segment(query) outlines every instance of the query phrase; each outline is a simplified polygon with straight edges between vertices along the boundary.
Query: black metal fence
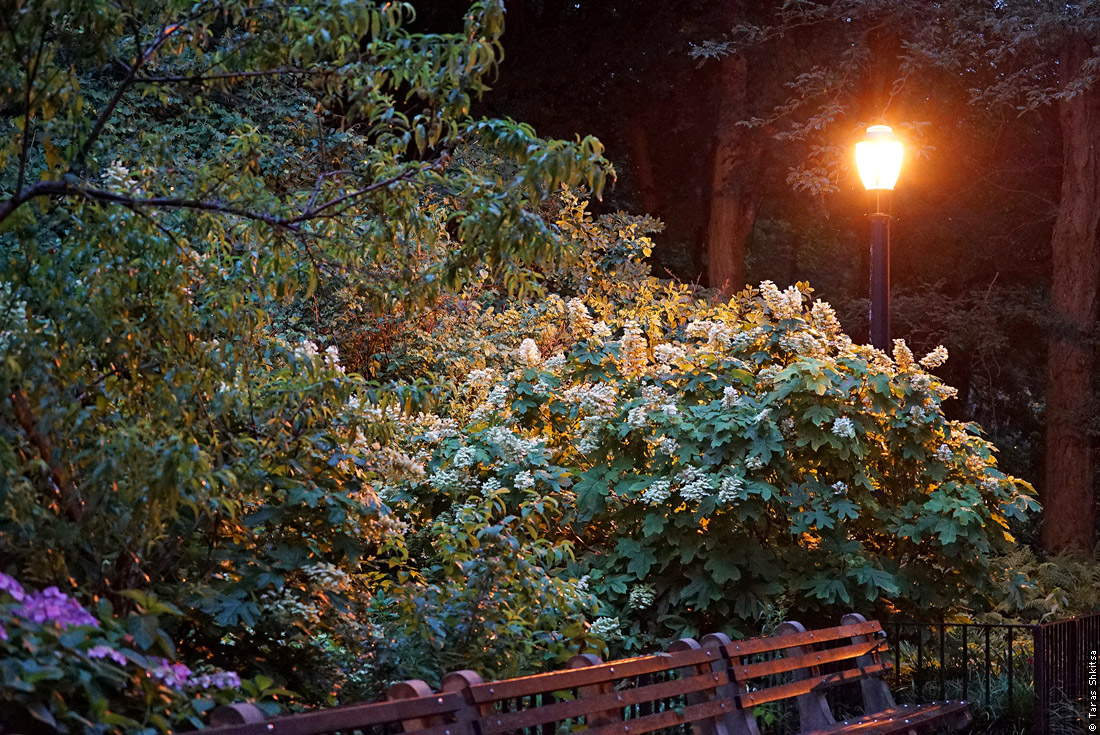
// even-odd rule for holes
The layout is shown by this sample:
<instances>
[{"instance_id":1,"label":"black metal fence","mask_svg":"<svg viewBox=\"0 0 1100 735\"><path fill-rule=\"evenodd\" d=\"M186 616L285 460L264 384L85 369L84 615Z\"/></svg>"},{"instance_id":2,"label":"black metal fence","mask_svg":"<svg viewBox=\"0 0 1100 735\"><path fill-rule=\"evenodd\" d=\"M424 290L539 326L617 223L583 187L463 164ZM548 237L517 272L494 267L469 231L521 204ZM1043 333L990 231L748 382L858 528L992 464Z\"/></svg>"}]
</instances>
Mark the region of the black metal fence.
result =
<instances>
[{"instance_id":1,"label":"black metal fence","mask_svg":"<svg viewBox=\"0 0 1100 735\"><path fill-rule=\"evenodd\" d=\"M1100 613L1038 625L891 622L885 625L892 641L892 687L899 702L920 702L963 699L969 702L975 715L975 731L1045 735L1067 735L1100 731L1098 669L1100 651Z\"/></svg>"}]
</instances>

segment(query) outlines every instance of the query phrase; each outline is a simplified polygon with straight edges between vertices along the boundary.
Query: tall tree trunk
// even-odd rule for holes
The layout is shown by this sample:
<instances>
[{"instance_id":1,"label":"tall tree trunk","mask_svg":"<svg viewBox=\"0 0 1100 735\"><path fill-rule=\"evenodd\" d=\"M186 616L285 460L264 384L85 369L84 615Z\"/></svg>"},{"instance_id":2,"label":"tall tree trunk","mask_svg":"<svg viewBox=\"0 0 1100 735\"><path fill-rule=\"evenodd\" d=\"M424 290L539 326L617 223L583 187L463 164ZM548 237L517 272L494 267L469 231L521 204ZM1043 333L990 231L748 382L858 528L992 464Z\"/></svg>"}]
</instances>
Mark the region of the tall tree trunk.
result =
<instances>
[{"instance_id":1,"label":"tall tree trunk","mask_svg":"<svg viewBox=\"0 0 1100 735\"><path fill-rule=\"evenodd\" d=\"M744 250L763 200L763 193L760 180L764 151L762 130L736 125L745 117L748 94L748 70L746 61L740 54L724 58L720 63L718 90L720 98L713 152L712 175L706 236L708 284L729 293L742 288L745 282L744 269Z\"/></svg>"},{"instance_id":2,"label":"tall tree trunk","mask_svg":"<svg viewBox=\"0 0 1100 735\"><path fill-rule=\"evenodd\" d=\"M1098 315L1100 284L1100 246L1097 235L1100 222L1100 89L1094 86L1058 103L1059 122L1063 139L1063 174L1059 206L1052 237L1052 265L1051 308L1056 324L1050 339L1046 391L1046 462L1042 543L1048 551L1090 554L1095 540L1094 453L1088 427L1090 418L1084 408L1091 400L1097 352L1091 338ZM1091 53L1090 45L1082 37L1070 40L1059 61L1062 86L1080 73L1082 63Z\"/></svg>"},{"instance_id":3,"label":"tall tree trunk","mask_svg":"<svg viewBox=\"0 0 1100 735\"><path fill-rule=\"evenodd\" d=\"M650 146L649 134L637 115L631 115L628 119L626 125L626 137L631 156L636 185L643 213L656 216L660 205L659 192L656 182Z\"/></svg>"}]
</instances>

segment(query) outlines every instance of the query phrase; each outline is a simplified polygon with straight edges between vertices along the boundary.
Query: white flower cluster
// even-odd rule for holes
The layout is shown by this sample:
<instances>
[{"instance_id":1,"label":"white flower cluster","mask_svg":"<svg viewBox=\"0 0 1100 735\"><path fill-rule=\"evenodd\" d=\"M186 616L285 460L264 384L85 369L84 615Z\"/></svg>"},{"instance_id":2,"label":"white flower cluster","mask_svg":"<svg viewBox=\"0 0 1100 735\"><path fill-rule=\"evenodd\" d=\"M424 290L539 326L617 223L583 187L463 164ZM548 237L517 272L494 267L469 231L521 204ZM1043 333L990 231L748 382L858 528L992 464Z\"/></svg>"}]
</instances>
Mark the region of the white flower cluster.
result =
<instances>
[{"instance_id":1,"label":"white flower cluster","mask_svg":"<svg viewBox=\"0 0 1100 735\"><path fill-rule=\"evenodd\" d=\"M671 495L671 483L667 480L658 480L654 482L643 491L641 500L646 503L652 505L658 505L664 503Z\"/></svg>"},{"instance_id":2,"label":"white flower cluster","mask_svg":"<svg viewBox=\"0 0 1100 735\"><path fill-rule=\"evenodd\" d=\"M723 396L721 400L722 407L727 410L731 410L740 405L743 399L741 393L735 388L731 386L726 386L723 390Z\"/></svg>"},{"instance_id":3,"label":"white flower cluster","mask_svg":"<svg viewBox=\"0 0 1100 735\"><path fill-rule=\"evenodd\" d=\"M817 300L811 308L810 318L811 326L832 341L840 339L851 341L844 333L834 311L828 302Z\"/></svg>"},{"instance_id":4,"label":"white flower cluster","mask_svg":"<svg viewBox=\"0 0 1100 735\"><path fill-rule=\"evenodd\" d=\"M774 383L776 376L782 371L779 365L768 365L761 368L757 374L757 387L762 388L771 387Z\"/></svg>"},{"instance_id":5,"label":"white flower cluster","mask_svg":"<svg viewBox=\"0 0 1100 735\"><path fill-rule=\"evenodd\" d=\"M562 400L567 404L577 406L583 413L609 418L615 414L616 389L613 385L606 383L577 384L567 389L562 396Z\"/></svg>"},{"instance_id":6,"label":"white flower cluster","mask_svg":"<svg viewBox=\"0 0 1100 735\"><path fill-rule=\"evenodd\" d=\"M324 361L327 368L342 374L345 373L345 369L340 363L338 348L334 345L333 345L326 348Z\"/></svg>"},{"instance_id":7,"label":"white flower cluster","mask_svg":"<svg viewBox=\"0 0 1100 735\"><path fill-rule=\"evenodd\" d=\"M628 413L627 424L632 428L641 428L647 425L649 409L645 404L631 408Z\"/></svg>"},{"instance_id":8,"label":"white flower cluster","mask_svg":"<svg viewBox=\"0 0 1100 735\"><path fill-rule=\"evenodd\" d=\"M481 484L481 492L483 496L488 497L502 488L502 484L498 478L490 477Z\"/></svg>"},{"instance_id":9,"label":"white flower cluster","mask_svg":"<svg viewBox=\"0 0 1100 735\"><path fill-rule=\"evenodd\" d=\"M736 333L730 343L731 349L736 352L742 352L755 345L765 334L764 330L758 326Z\"/></svg>"},{"instance_id":10,"label":"white flower cluster","mask_svg":"<svg viewBox=\"0 0 1100 735\"><path fill-rule=\"evenodd\" d=\"M475 449L471 446L463 446L455 452L452 462L453 467L464 468L470 467L473 462L475 454Z\"/></svg>"},{"instance_id":11,"label":"white flower cluster","mask_svg":"<svg viewBox=\"0 0 1100 735\"><path fill-rule=\"evenodd\" d=\"M734 336L731 328L728 324L719 321L697 320L688 324L686 332L688 337L707 338L706 347L712 352L729 346Z\"/></svg>"},{"instance_id":12,"label":"white flower cluster","mask_svg":"<svg viewBox=\"0 0 1100 735\"><path fill-rule=\"evenodd\" d=\"M834 495L840 496L846 494L848 490L848 485L842 481L838 481L832 484L832 488L834 492Z\"/></svg>"},{"instance_id":13,"label":"white flower cluster","mask_svg":"<svg viewBox=\"0 0 1100 735\"><path fill-rule=\"evenodd\" d=\"M462 473L453 469L447 468L440 468L427 477L427 481L432 487L438 490L460 490L465 487L467 480L466 476Z\"/></svg>"},{"instance_id":14,"label":"white flower cluster","mask_svg":"<svg viewBox=\"0 0 1100 735\"><path fill-rule=\"evenodd\" d=\"M542 361L541 353L537 345L533 339L525 337L522 341L517 351L517 356L520 364L526 367L536 367L540 365Z\"/></svg>"},{"instance_id":15,"label":"white flower cluster","mask_svg":"<svg viewBox=\"0 0 1100 735\"><path fill-rule=\"evenodd\" d=\"M621 623L617 617L600 617L588 625L590 635L605 641L609 641L617 639L621 636Z\"/></svg>"},{"instance_id":16,"label":"white flower cluster","mask_svg":"<svg viewBox=\"0 0 1100 735\"><path fill-rule=\"evenodd\" d=\"M514 489L522 491L529 489L534 486L535 482L534 478L531 472L525 470L517 474L513 481Z\"/></svg>"},{"instance_id":17,"label":"white flower cluster","mask_svg":"<svg viewBox=\"0 0 1100 735\"><path fill-rule=\"evenodd\" d=\"M700 468L688 466L678 476L676 481L680 484L679 493L686 501L700 501L709 496L713 488L710 477Z\"/></svg>"},{"instance_id":18,"label":"white flower cluster","mask_svg":"<svg viewBox=\"0 0 1100 735\"><path fill-rule=\"evenodd\" d=\"M801 316L803 299L802 293L794 285L781 292L773 282L766 280L760 283L761 297L774 318L779 320L797 318Z\"/></svg>"},{"instance_id":19,"label":"white flower cluster","mask_svg":"<svg viewBox=\"0 0 1100 735\"><path fill-rule=\"evenodd\" d=\"M555 371L560 369L566 365L566 358L561 352L546 359L543 365L544 368L549 371Z\"/></svg>"},{"instance_id":20,"label":"white flower cluster","mask_svg":"<svg viewBox=\"0 0 1100 735\"><path fill-rule=\"evenodd\" d=\"M304 567L303 570L310 579L325 591L345 592L352 587L352 580L350 576L338 567L326 562L316 564Z\"/></svg>"},{"instance_id":21,"label":"white flower cluster","mask_svg":"<svg viewBox=\"0 0 1100 735\"><path fill-rule=\"evenodd\" d=\"M951 448L948 444L944 443L937 448L936 455L937 459L943 462L949 461L953 457L953 452Z\"/></svg>"},{"instance_id":22,"label":"white flower cluster","mask_svg":"<svg viewBox=\"0 0 1100 735\"><path fill-rule=\"evenodd\" d=\"M652 585L640 584L635 586L630 590L628 606L636 610L643 610L648 608L655 602L656 595Z\"/></svg>"},{"instance_id":23,"label":"white flower cluster","mask_svg":"<svg viewBox=\"0 0 1100 735\"><path fill-rule=\"evenodd\" d=\"M854 424L850 418L841 416L835 419L832 425L831 431L835 435L842 438L855 438L856 432Z\"/></svg>"},{"instance_id":24,"label":"white flower cluster","mask_svg":"<svg viewBox=\"0 0 1100 735\"><path fill-rule=\"evenodd\" d=\"M669 343L662 343L655 346L653 350L654 356L658 363L666 365L671 365L687 359L688 355L685 346Z\"/></svg>"},{"instance_id":25,"label":"white flower cluster","mask_svg":"<svg viewBox=\"0 0 1100 735\"><path fill-rule=\"evenodd\" d=\"M291 624L298 623L308 623L315 624L320 621L321 611L317 605L311 602L300 600L288 587L278 591L269 591L260 596L260 607L282 622Z\"/></svg>"},{"instance_id":26,"label":"white flower cluster","mask_svg":"<svg viewBox=\"0 0 1100 735\"><path fill-rule=\"evenodd\" d=\"M115 193L132 196L141 196L144 192L138 181L131 176L131 170L116 159L102 174L105 188Z\"/></svg>"},{"instance_id":27,"label":"white flower cluster","mask_svg":"<svg viewBox=\"0 0 1100 735\"><path fill-rule=\"evenodd\" d=\"M732 475L724 477L720 480L717 498L719 502L728 505L737 503L747 497L744 486L743 478Z\"/></svg>"},{"instance_id":28,"label":"white flower cluster","mask_svg":"<svg viewBox=\"0 0 1100 735\"><path fill-rule=\"evenodd\" d=\"M637 322L631 321L625 325L623 337L620 341L619 355L620 371L627 376L634 376L645 372L649 364L647 349L647 340Z\"/></svg>"},{"instance_id":29,"label":"white flower cluster","mask_svg":"<svg viewBox=\"0 0 1100 735\"><path fill-rule=\"evenodd\" d=\"M545 458L547 451L544 441L539 439L526 439L505 426L495 426L486 431L486 438L500 453L506 463L517 464L537 462Z\"/></svg>"},{"instance_id":30,"label":"white flower cluster","mask_svg":"<svg viewBox=\"0 0 1100 735\"><path fill-rule=\"evenodd\" d=\"M485 368L471 371L467 376L465 381L465 385L475 389L486 388L493 383L497 372L494 368Z\"/></svg>"},{"instance_id":31,"label":"white flower cluster","mask_svg":"<svg viewBox=\"0 0 1100 735\"><path fill-rule=\"evenodd\" d=\"M941 366L948 360L948 350L942 345L940 345L920 359L920 364L926 369L931 370Z\"/></svg>"},{"instance_id":32,"label":"white flower cluster","mask_svg":"<svg viewBox=\"0 0 1100 735\"><path fill-rule=\"evenodd\" d=\"M456 436L458 432L458 425L456 420L448 417L441 417L434 414L421 413L412 418L412 423L420 428L422 440L429 443L435 443L447 438Z\"/></svg>"},{"instance_id":33,"label":"white flower cluster","mask_svg":"<svg viewBox=\"0 0 1100 735\"><path fill-rule=\"evenodd\" d=\"M916 367L916 361L911 351L906 344L905 339L893 339L893 355L894 361L898 369L906 372L911 371Z\"/></svg>"},{"instance_id":34,"label":"white flower cluster","mask_svg":"<svg viewBox=\"0 0 1100 735\"><path fill-rule=\"evenodd\" d=\"M302 359L309 359L311 360L319 355L318 349L316 344L310 340L304 338L294 350L295 357Z\"/></svg>"},{"instance_id":35,"label":"white flower cluster","mask_svg":"<svg viewBox=\"0 0 1100 735\"><path fill-rule=\"evenodd\" d=\"M594 328L594 324L590 314L585 304L579 298L573 298L568 301L566 305L567 315L569 325L575 338L580 338L587 337L593 333Z\"/></svg>"},{"instance_id":36,"label":"white flower cluster","mask_svg":"<svg viewBox=\"0 0 1100 735\"><path fill-rule=\"evenodd\" d=\"M669 456L673 456L680 447L679 443L674 438L665 436L657 444L658 450Z\"/></svg>"},{"instance_id":37,"label":"white flower cluster","mask_svg":"<svg viewBox=\"0 0 1100 735\"><path fill-rule=\"evenodd\" d=\"M745 466L750 470L754 471L762 469L765 465L764 461L761 457L754 455L745 460Z\"/></svg>"},{"instance_id":38,"label":"white flower cluster","mask_svg":"<svg viewBox=\"0 0 1100 735\"><path fill-rule=\"evenodd\" d=\"M779 341L780 346L784 349L800 355L815 356L820 356L823 352L823 345L819 339L812 333L803 331L787 332L782 335Z\"/></svg>"},{"instance_id":39,"label":"white flower cluster","mask_svg":"<svg viewBox=\"0 0 1100 735\"><path fill-rule=\"evenodd\" d=\"M381 408L373 404L364 405L359 395L352 395L348 399L345 405L346 410L352 413L358 414L364 419L369 422L380 422L383 418L383 412Z\"/></svg>"}]
</instances>

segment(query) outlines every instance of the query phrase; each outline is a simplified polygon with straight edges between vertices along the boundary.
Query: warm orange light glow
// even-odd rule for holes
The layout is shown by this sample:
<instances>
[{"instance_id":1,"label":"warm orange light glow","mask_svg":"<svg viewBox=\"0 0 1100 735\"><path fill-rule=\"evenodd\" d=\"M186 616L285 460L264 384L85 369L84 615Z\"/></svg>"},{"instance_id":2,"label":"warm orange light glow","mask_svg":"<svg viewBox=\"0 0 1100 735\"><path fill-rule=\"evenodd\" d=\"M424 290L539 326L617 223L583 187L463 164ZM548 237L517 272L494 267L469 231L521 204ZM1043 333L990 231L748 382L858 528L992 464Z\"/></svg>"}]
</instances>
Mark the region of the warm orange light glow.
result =
<instances>
[{"instance_id":1,"label":"warm orange light glow","mask_svg":"<svg viewBox=\"0 0 1100 735\"><path fill-rule=\"evenodd\" d=\"M856 144L856 160L858 170L865 187L869 190L893 190L899 175L903 154L903 145L894 135L891 127L884 125L873 125L867 129L867 137Z\"/></svg>"}]
</instances>

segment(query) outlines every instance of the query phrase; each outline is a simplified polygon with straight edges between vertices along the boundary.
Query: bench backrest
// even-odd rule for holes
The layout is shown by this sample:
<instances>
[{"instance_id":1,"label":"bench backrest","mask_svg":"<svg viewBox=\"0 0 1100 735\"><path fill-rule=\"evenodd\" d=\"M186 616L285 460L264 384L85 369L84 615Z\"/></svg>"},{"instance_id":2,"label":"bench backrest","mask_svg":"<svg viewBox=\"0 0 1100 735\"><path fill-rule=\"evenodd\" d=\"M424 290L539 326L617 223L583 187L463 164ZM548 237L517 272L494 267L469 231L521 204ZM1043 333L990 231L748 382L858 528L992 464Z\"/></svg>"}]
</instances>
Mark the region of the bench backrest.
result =
<instances>
[{"instance_id":1,"label":"bench backrest","mask_svg":"<svg viewBox=\"0 0 1100 735\"><path fill-rule=\"evenodd\" d=\"M825 691L841 684L860 683L867 713L881 711L895 704L882 678L890 669L890 663L884 660L885 634L877 621L868 621L858 614L844 615L841 626L808 631L797 622L783 623L771 637L732 641L720 634L703 637L703 645L720 647L729 664L730 694L737 701L738 709L727 725L733 735L757 735L753 708L770 703L792 699L796 702L803 730L821 728L836 723L825 699Z\"/></svg>"},{"instance_id":2,"label":"bench backrest","mask_svg":"<svg viewBox=\"0 0 1100 735\"><path fill-rule=\"evenodd\" d=\"M730 682L718 646L702 646L690 638L675 642L666 653L607 662L591 654L574 657L563 671L485 683L474 671L457 671L445 676L442 683L443 691L461 692L476 709L479 735L562 735L583 727L587 735L638 735L659 731L687 734L689 727L695 735L726 735L720 716L736 707L731 699L720 694Z\"/></svg>"},{"instance_id":3,"label":"bench backrest","mask_svg":"<svg viewBox=\"0 0 1100 735\"><path fill-rule=\"evenodd\" d=\"M388 701L357 705L350 705L273 718L265 720L262 711L250 704L238 704L216 710L212 720L214 728L203 731L212 735L340 735L354 733L358 735L475 735L470 722L470 710L461 694L450 692L436 693L423 681L411 680L391 686Z\"/></svg>"}]
</instances>

